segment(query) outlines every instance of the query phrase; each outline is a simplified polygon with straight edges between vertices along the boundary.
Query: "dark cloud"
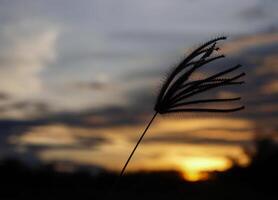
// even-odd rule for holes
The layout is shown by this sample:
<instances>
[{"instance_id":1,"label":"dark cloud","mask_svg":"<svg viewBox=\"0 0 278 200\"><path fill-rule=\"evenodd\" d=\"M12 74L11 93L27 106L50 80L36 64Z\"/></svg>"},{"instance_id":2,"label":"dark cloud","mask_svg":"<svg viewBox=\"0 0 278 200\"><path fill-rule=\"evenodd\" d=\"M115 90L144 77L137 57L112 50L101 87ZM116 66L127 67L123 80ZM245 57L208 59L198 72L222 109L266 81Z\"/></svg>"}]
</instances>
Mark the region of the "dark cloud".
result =
<instances>
[{"instance_id":1,"label":"dark cloud","mask_svg":"<svg viewBox=\"0 0 278 200\"><path fill-rule=\"evenodd\" d=\"M0 101L5 101L10 99L10 96L6 93L0 92Z\"/></svg>"},{"instance_id":2,"label":"dark cloud","mask_svg":"<svg viewBox=\"0 0 278 200\"><path fill-rule=\"evenodd\" d=\"M15 135L22 134L34 127L56 124L63 124L68 126L77 127L93 128L110 127L121 125L129 125L141 123L141 120L135 117L131 117L134 115L133 111L120 107L108 107L104 109L91 109L79 112L64 112L48 114L46 112L43 116L32 119L19 120L13 119L8 120L2 119L0 121L0 132L1 142L5 143L7 138L11 135ZM98 120L94 121L89 119L96 117L101 117L106 120L100 124ZM30 105L20 104L19 107L21 108Z\"/></svg>"},{"instance_id":3,"label":"dark cloud","mask_svg":"<svg viewBox=\"0 0 278 200\"><path fill-rule=\"evenodd\" d=\"M11 105L10 108L19 109L19 110L24 109L22 110L28 109L26 110L30 109L34 109L40 112L45 112L49 110L49 108L48 104L41 102L30 102L22 101Z\"/></svg>"},{"instance_id":4,"label":"dark cloud","mask_svg":"<svg viewBox=\"0 0 278 200\"><path fill-rule=\"evenodd\" d=\"M12 111L26 111L26 113L31 112L35 114L37 116L43 115L47 115L50 111L50 108L48 104L44 102L34 101L33 102L27 101L17 101L19 102L11 103L6 103L0 106L0 113L8 113Z\"/></svg>"},{"instance_id":5,"label":"dark cloud","mask_svg":"<svg viewBox=\"0 0 278 200\"><path fill-rule=\"evenodd\" d=\"M243 18L251 20L259 19L274 18L275 20L275 16L277 19L277 15L274 11L273 13L274 8L276 8L278 4L277 3L275 0L260 0L262 1L258 1L258 4L251 6L242 11L240 14Z\"/></svg>"},{"instance_id":6,"label":"dark cloud","mask_svg":"<svg viewBox=\"0 0 278 200\"><path fill-rule=\"evenodd\" d=\"M265 9L264 9L260 6L258 5L256 5L252 7L245 10L240 13L243 18L250 19L255 19L268 17L268 14Z\"/></svg>"},{"instance_id":7,"label":"dark cloud","mask_svg":"<svg viewBox=\"0 0 278 200\"><path fill-rule=\"evenodd\" d=\"M98 90L105 90L111 88L111 84L105 83L100 81L96 81L94 82L80 82L75 84L75 88L80 89Z\"/></svg>"},{"instance_id":8,"label":"dark cloud","mask_svg":"<svg viewBox=\"0 0 278 200\"><path fill-rule=\"evenodd\" d=\"M21 156L16 152L16 147L10 144L9 145L8 139L10 136L15 135L23 134L24 132L28 130L32 127L37 125L38 124L34 121L27 121L9 120L0 120L0 157L5 157L9 156L13 157L17 157ZM33 155L29 155L32 157L33 157Z\"/></svg>"}]
</instances>

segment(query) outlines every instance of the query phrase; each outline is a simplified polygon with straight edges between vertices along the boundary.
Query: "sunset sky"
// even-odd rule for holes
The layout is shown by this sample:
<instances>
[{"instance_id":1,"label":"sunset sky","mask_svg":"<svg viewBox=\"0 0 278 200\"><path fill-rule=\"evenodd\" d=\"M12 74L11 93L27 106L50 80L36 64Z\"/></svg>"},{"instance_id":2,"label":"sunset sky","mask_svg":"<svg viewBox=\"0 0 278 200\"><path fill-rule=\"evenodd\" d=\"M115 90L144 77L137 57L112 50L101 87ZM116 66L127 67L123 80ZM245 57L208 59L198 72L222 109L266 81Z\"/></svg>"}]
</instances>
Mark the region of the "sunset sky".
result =
<instances>
[{"instance_id":1,"label":"sunset sky","mask_svg":"<svg viewBox=\"0 0 278 200\"><path fill-rule=\"evenodd\" d=\"M220 35L228 35L228 40L220 43L221 51L227 55L226 59L196 73L196 78L204 77L208 74L241 63L244 67L246 84L242 87L232 88L221 88L213 91L212 95L216 97L242 96L241 104L246 106L245 110L231 114L207 114L201 113L179 114L171 116L159 116L151 127L131 162L128 170L147 170L174 169L182 171L187 179L194 180L200 178L200 171L227 169L235 161L243 165L249 163L245 151L252 148L255 138L270 137L277 139L278 127L278 0L272 0L170 0L142 0L138 1L128 0L79 0L46 0L0 0L0 158L14 157L31 164L55 162L65 165L83 165L114 170L120 170L140 135L153 113L153 105L161 83L171 68L194 48L203 42Z\"/></svg>"}]
</instances>

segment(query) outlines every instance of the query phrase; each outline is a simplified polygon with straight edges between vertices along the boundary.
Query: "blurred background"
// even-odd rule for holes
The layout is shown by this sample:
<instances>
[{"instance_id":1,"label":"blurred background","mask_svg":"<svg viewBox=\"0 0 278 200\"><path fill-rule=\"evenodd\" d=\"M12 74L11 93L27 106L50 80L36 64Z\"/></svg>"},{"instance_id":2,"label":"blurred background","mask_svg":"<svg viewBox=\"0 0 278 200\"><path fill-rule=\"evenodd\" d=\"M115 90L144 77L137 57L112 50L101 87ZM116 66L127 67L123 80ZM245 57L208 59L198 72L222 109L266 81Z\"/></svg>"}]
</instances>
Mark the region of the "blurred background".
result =
<instances>
[{"instance_id":1,"label":"blurred background","mask_svg":"<svg viewBox=\"0 0 278 200\"><path fill-rule=\"evenodd\" d=\"M195 78L205 77L210 73L241 63L246 74L246 84L242 87L217 89L211 94L215 97L243 97L241 104L247 106L245 110L231 114L202 114L194 113L170 116L159 116L154 122L128 167L128 174L124 180L121 195L136 193L138 198L150 194L157 195L161 198L190 197L196 199L210 195L217 199L240 197L277 196L272 184L277 179L278 146L277 148L278 118L278 1L274 0L158 0L143 0L139 1L127 0L82 0L78 1L70 0L24 0L1 0L0 5L0 175L3 184L0 195L4 199L37 198L41 199L75 197L95 197L104 193L119 172L153 112L153 105L161 84L171 69L193 49L199 45L217 36L228 35L228 40L220 43L221 53L225 53L228 57L196 73Z\"/></svg>"}]
</instances>

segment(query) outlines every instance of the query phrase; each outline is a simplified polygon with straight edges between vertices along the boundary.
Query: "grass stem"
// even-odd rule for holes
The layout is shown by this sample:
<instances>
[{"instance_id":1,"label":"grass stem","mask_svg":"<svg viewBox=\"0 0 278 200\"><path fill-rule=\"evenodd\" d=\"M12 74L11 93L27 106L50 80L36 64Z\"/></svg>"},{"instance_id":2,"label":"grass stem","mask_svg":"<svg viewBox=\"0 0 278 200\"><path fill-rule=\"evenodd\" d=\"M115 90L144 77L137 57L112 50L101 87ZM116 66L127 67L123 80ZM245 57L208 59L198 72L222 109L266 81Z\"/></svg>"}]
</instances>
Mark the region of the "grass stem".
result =
<instances>
[{"instance_id":1,"label":"grass stem","mask_svg":"<svg viewBox=\"0 0 278 200\"><path fill-rule=\"evenodd\" d=\"M145 129L138 141L133 150L129 156L124 166L121 171L120 175L120 179L123 176L127 166L128 166L129 163L132 157L136 150L143 138L149 128L156 116L157 116L158 112L155 112L155 113Z\"/></svg>"}]
</instances>

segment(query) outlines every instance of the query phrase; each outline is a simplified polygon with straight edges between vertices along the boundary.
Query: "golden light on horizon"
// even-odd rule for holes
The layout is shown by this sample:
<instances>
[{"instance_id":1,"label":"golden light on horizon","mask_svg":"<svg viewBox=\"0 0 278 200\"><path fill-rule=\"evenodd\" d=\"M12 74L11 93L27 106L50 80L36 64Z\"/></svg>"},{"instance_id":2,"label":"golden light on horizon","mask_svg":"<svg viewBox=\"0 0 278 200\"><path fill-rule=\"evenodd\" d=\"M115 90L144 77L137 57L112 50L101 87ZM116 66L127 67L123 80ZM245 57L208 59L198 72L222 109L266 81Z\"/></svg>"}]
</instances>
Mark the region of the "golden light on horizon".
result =
<instances>
[{"instance_id":1,"label":"golden light on horizon","mask_svg":"<svg viewBox=\"0 0 278 200\"><path fill-rule=\"evenodd\" d=\"M209 176L208 172L213 171L222 171L226 170L233 165L232 164L228 159L221 157L190 157L192 158L181 159L178 161L181 166L181 170L185 179L192 182L196 181L205 180L209 178Z\"/></svg>"},{"instance_id":2,"label":"golden light on horizon","mask_svg":"<svg viewBox=\"0 0 278 200\"><path fill-rule=\"evenodd\" d=\"M193 181L208 179L208 171L222 171L228 169L232 164L229 158L233 158L241 165L248 163L248 158L244 153L239 142L247 142L252 140L252 130L253 124L249 120L229 118L202 118L198 119L168 119L158 120L154 125L138 149L127 171L150 170L176 170L181 172L186 180ZM138 138L138 133L142 127L138 125L92 128L86 127L73 127L60 124L40 126L30 129L26 133L16 137L10 137L9 142L23 148L27 145L40 146L48 147L37 152L38 158L44 162L65 161L78 165L96 165L112 171L119 171L127 157L134 144ZM104 138L98 143L94 143L84 146L83 143L84 140L98 141L98 138ZM221 141L212 144L208 141Z\"/></svg>"}]
</instances>

